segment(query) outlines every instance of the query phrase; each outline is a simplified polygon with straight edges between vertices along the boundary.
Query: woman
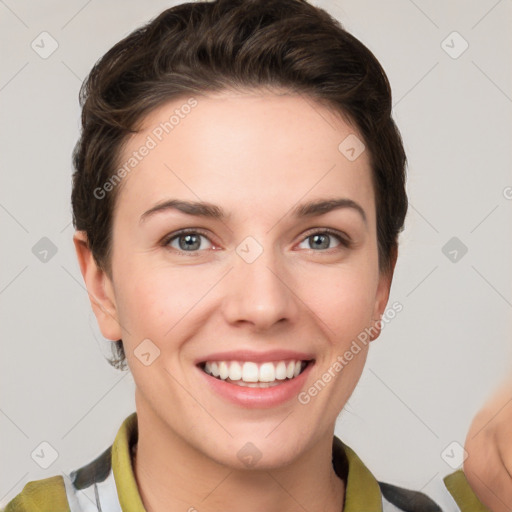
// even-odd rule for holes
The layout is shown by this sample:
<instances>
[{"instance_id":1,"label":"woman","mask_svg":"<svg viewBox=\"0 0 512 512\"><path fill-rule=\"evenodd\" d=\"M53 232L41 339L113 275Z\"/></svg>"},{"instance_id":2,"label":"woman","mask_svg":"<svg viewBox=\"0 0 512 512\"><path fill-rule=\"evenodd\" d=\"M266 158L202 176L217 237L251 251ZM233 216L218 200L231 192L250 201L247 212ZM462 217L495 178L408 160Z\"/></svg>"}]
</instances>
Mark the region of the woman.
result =
<instances>
[{"instance_id":1,"label":"woman","mask_svg":"<svg viewBox=\"0 0 512 512\"><path fill-rule=\"evenodd\" d=\"M424 494L378 482L354 452L333 435L335 422L361 375L370 342L378 337L386 310L397 254L397 240L406 215L405 155L399 133L391 117L391 94L386 75L372 53L327 14L303 1L221 1L177 5L115 45L95 66L82 89L82 133L75 150L72 198L77 256L102 336L116 342L115 365L127 364L136 383L136 412L125 420L111 449L65 478L58 476L28 484L5 510L88 510L159 511L178 510L313 511L441 510ZM464 479L456 489L470 493Z\"/></svg>"}]
</instances>

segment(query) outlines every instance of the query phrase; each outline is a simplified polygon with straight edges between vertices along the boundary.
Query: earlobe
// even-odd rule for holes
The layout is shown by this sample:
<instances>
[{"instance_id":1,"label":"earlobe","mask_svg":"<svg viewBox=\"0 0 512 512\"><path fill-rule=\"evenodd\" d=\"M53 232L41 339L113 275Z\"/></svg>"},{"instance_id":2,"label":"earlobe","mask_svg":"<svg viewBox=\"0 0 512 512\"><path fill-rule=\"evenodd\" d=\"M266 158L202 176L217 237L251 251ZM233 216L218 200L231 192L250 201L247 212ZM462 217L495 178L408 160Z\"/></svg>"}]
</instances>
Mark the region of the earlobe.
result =
<instances>
[{"instance_id":1,"label":"earlobe","mask_svg":"<svg viewBox=\"0 0 512 512\"><path fill-rule=\"evenodd\" d=\"M371 336L370 337L370 341L373 341L380 336L382 325L382 317L386 306L388 301L390 288L390 281L382 276L379 283L373 316L373 323L370 329Z\"/></svg>"},{"instance_id":2,"label":"earlobe","mask_svg":"<svg viewBox=\"0 0 512 512\"><path fill-rule=\"evenodd\" d=\"M87 236L84 231L76 231L73 237L73 241L75 248L80 269L86 286L92 308L103 336L107 339L112 340L122 339L122 332L117 317L117 312L113 287L111 282L105 271L99 268L88 245Z\"/></svg>"}]
</instances>

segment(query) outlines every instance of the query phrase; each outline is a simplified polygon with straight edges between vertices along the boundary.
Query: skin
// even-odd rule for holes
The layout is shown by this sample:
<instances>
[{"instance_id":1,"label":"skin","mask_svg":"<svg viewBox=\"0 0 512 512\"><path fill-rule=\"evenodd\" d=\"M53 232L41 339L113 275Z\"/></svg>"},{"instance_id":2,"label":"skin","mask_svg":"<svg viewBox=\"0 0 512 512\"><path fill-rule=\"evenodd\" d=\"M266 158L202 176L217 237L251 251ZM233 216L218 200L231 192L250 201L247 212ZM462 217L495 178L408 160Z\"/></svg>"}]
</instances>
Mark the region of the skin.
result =
<instances>
[{"instance_id":1,"label":"skin","mask_svg":"<svg viewBox=\"0 0 512 512\"><path fill-rule=\"evenodd\" d=\"M337 148L342 140L358 131L332 111L302 96L257 90L197 96L198 104L123 180L113 219L112 280L95 264L83 233L75 232L74 240L79 263L102 335L109 340L123 339L127 360L135 381L139 434L134 471L145 508L152 512L196 509L202 511L296 511L299 506L313 512L342 510L345 484L334 472L331 461L335 422L360 377L366 358L368 345L305 406L295 398L277 407L248 409L232 404L210 390L194 364L197 358L216 352L241 348L258 351L289 349L314 353L315 362L304 389L309 388L364 329L375 324L384 311L388 299L395 259L388 274L379 273L374 193L367 151L351 162ZM141 215L162 200L171 198L208 201L225 209L231 216L225 220L199 218L172 209L139 222ZM353 208L344 208L311 218L295 218L289 213L297 203L341 197L353 200L363 208L367 221ZM142 144L155 127L186 102L180 98L158 108L146 117L139 132L130 138L119 161L123 162ZM160 241L182 228L202 228L206 234L199 249L179 255L179 237L166 246ZM264 248L262 254L250 265L236 253L236 247L250 235ZM149 366L142 365L133 352L147 337L159 348L160 356ZM334 236L327 237L320 249L313 243L312 228L336 230L353 241L348 249ZM256 465L248 469L236 454L250 440L263 455Z\"/></svg>"},{"instance_id":2,"label":"skin","mask_svg":"<svg viewBox=\"0 0 512 512\"><path fill-rule=\"evenodd\" d=\"M512 508L512 377L500 387L489 399L475 417L471 425L466 439L465 446L468 456L464 464L464 471L471 486L481 501L493 512L510 512Z\"/></svg>"}]
</instances>

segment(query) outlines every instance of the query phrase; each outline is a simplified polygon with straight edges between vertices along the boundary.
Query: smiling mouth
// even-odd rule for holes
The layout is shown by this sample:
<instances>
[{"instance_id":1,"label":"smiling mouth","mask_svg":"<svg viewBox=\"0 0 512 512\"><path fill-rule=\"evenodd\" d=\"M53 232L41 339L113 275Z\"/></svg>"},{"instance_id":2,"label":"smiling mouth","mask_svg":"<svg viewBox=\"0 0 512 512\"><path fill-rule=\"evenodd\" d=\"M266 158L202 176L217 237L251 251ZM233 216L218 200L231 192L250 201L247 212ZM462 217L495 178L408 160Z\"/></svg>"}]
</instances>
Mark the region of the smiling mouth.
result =
<instances>
[{"instance_id":1,"label":"smiling mouth","mask_svg":"<svg viewBox=\"0 0 512 512\"><path fill-rule=\"evenodd\" d=\"M259 363L248 361L204 361L197 366L204 372L210 376L215 378L238 386L264 388L276 386L292 380L301 374L309 365L314 363L314 359L310 360L287 360Z\"/></svg>"}]
</instances>

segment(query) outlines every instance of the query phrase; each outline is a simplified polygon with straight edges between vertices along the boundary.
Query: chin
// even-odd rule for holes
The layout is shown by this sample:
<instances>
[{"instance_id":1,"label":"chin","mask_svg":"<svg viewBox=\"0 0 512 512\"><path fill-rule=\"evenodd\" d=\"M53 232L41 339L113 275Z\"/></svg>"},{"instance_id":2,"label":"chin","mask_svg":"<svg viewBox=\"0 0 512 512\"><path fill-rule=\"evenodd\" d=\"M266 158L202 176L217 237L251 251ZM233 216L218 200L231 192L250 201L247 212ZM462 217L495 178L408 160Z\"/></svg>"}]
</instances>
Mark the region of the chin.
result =
<instances>
[{"instance_id":1,"label":"chin","mask_svg":"<svg viewBox=\"0 0 512 512\"><path fill-rule=\"evenodd\" d=\"M232 439L225 445L221 453L217 451L212 453L210 452L205 454L220 464L238 470L269 470L278 469L290 465L300 454L301 448L294 439L288 435L284 436L277 436L273 439L265 438L266 433L259 436L242 436Z\"/></svg>"}]
</instances>

